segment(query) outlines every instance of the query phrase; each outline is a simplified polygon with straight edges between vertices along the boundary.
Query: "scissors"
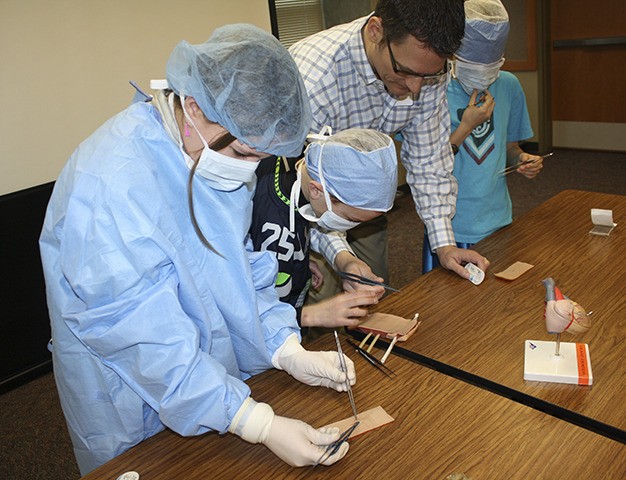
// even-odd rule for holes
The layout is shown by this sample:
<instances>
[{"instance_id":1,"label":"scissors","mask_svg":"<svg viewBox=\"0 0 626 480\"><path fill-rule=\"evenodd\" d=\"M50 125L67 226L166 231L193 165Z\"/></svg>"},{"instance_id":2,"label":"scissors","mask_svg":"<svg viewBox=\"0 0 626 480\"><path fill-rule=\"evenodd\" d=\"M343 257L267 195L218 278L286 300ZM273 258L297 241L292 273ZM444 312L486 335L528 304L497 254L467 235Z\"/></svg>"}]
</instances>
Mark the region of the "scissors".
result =
<instances>
[{"instance_id":1,"label":"scissors","mask_svg":"<svg viewBox=\"0 0 626 480\"><path fill-rule=\"evenodd\" d=\"M360 421L356 421L352 426L342 433L338 439L327 446L324 452L316 462L313 467L324 461L336 453L339 449L342 443L347 440L357 427L360 423Z\"/></svg>"},{"instance_id":2,"label":"scissors","mask_svg":"<svg viewBox=\"0 0 626 480\"><path fill-rule=\"evenodd\" d=\"M346 272L340 271L336 273L342 278L349 281L353 281L364 285L377 286L381 286L386 289L395 292L400 292L400 290L393 288L389 286L384 283L373 280L366 277Z\"/></svg>"},{"instance_id":3,"label":"scissors","mask_svg":"<svg viewBox=\"0 0 626 480\"><path fill-rule=\"evenodd\" d=\"M518 163L514 165L510 166L499 172L497 173L500 175L507 175L515 171L521 166L531 163L535 162L537 160L527 160ZM542 160L553 155L553 152L548 153L548 154L541 156Z\"/></svg>"},{"instance_id":4,"label":"scissors","mask_svg":"<svg viewBox=\"0 0 626 480\"><path fill-rule=\"evenodd\" d=\"M347 377L347 372L348 372L341 346L337 331L334 331L335 338L337 346L339 358L341 369L346 375L346 384L350 402L354 417L358 421L357 413L355 403L351 386Z\"/></svg>"},{"instance_id":5,"label":"scissors","mask_svg":"<svg viewBox=\"0 0 626 480\"><path fill-rule=\"evenodd\" d=\"M345 339L349 344L370 363L388 377L393 378L397 375L390 368L385 365L373 355L360 347L355 343L349 339Z\"/></svg>"}]
</instances>

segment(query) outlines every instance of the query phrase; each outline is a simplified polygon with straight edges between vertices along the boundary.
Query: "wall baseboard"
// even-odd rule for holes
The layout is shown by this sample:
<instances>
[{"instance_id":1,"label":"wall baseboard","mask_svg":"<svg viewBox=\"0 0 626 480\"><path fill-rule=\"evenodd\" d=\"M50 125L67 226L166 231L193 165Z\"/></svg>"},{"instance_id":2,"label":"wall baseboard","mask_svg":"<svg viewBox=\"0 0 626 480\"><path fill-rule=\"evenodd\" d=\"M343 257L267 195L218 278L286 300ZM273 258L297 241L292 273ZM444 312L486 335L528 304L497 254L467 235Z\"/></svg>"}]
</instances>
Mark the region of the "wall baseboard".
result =
<instances>
[{"instance_id":1,"label":"wall baseboard","mask_svg":"<svg viewBox=\"0 0 626 480\"><path fill-rule=\"evenodd\" d=\"M600 151L621 152L626 152L626 124L620 123L584 122L562 121L553 121L553 146L557 147Z\"/></svg>"},{"instance_id":2,"label":"wall baseboard","mask_svg":"<svg viewBox=\"0 0 626 480\"><path fill-rule=\"evenodd\" d=\"M33 366L23 371L17 373L11 377L6 378L0 381L0 394L4 393L19 387L46 374L52 372L52 360L48 360L38 365Z\"/></svg>"}]
</instances>

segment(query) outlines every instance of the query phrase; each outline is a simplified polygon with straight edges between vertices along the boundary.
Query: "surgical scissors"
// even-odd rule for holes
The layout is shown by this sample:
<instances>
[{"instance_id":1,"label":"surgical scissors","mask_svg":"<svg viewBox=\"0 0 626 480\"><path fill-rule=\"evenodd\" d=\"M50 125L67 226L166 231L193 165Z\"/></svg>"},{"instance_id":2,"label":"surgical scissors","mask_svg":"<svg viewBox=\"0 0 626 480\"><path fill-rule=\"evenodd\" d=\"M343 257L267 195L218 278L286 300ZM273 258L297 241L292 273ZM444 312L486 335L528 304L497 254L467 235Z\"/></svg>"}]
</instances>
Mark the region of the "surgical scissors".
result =
<instances>
[{"instance_id":1,"label":"surgical scissors","mask_svg":"<svg viewBox=\"0 0 626 480\"><path fill-rule=\"evenodd\" d=\"M366 277L347 272L339 271L336 273L341 277L339 278L345 279L349 281L353 281L364 285L377 286L381 286L386 289L392 291L396 292L400 292L400 290L391 287L382 282L375 281Z\"/></svg>"},{"instance_id":2,"label":"surgical scissors","mask_svg":"<svg viewBox=\"0 0 626 480\"><path fill-rule=\"evenodd\" d=\"M360 421L356 421L352 426L342 433L338 439L327 446L324 452L316 462L313 466L314 467L323 461L324 461L336 453L339 449L342 443L347 440L357 427L360 423Z\"/></svg>"},{"instance_id":3,"label":"surgical scissors","mask_svg":"<svg viewBox=\"0 0 626 480\"><path fill-rule=\"evenodd\" d=\"M341 346L341 345L337 331L334 331L335 338L337 346L339 358L341 369L346 375L346 382L347 390L349 397L350 403L355 419L358 420L356 407L349 379L348 378L348 372Z\"/></svg>"}]
</instances>

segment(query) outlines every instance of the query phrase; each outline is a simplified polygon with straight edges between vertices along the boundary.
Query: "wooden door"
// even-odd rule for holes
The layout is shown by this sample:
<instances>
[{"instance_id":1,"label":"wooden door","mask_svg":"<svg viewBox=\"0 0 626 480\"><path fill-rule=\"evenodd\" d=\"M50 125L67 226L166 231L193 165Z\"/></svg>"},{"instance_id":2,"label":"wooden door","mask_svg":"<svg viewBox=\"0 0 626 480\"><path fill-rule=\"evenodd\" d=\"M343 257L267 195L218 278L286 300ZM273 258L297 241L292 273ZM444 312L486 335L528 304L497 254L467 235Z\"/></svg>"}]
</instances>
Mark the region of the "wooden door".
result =
<instances>
[{"instance_id":1,"label":"wooden door","mask_svg":"<svg viewBox=\"0 0 626 480\"><path fill-rule=\"evenodd\" d=\"M553 128L553 141L555 146L626 151L626 2L622 0L551 0L551 101Z\"/></svg>"}]
</instances>

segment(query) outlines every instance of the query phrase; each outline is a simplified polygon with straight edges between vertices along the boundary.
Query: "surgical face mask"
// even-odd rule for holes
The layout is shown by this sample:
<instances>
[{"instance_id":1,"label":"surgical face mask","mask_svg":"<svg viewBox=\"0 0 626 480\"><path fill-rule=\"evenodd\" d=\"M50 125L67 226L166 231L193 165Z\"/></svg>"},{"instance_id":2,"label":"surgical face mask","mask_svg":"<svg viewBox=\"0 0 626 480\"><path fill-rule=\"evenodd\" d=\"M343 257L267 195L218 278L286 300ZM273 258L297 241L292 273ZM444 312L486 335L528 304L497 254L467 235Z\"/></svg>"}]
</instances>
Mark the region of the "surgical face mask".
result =
<instances>
[{"instance_id":1,"label":"surgical face mask","mask_svg":"<svg viewBox=\"0 0 626 480\"><path fill-rule=\"evenodd\" d=\"M354 222L346 219L336 214L336 213L329 209L322 214L317 223L321 228L331 231L337 231L344 232L359 225L361 222ZM327 201L327 205L329 204Z\"/></svg>"},{"instance_id":2,"label":"surgical face mask","mask_svg":"<svg viewBox=\"0 0 626 480\"><path fill-rule=\"evenodd\" d=\"M320 148L319 174L327 209L319 218L316 214L310 204L297 207L299 212L302 217L311 222L316 223L320 227L326 230L344 232L359 225L361 222L354 222L346 219L333 212L331 199L326 187L324 178L322 172L322 166L321 155L324 148ZM304 162L298 166L297 173L297 179L292 188L290 203L291 207L290 212L290 227L293 231L294 226L293 213L295 211L296 203L300 196L301 186L301 178L302 176L301 169L304 168Z\"/></svg>"},{"instance_id":3,"label":"surgical face mask","mask_svg":"<svg viewBox=\"0 0 626 480\"><path fill-rule=\"evenodd\" d=\"M318 226L326 230L344 232L359 225L361 222L354 222L346 219L338 215L331 210L327 210L318 218L311 205L308 204L298 208L300 215L310 222L317 223Z\"/></svg>"},{"instance_id":4,"label":"surgical face mask","mask_svg":"<svg viewBox=\"0 0 626 480\"><path fill-rule=\"evenodd\" d=\"M326 230L344 232L359 225L361 222L354 222L341 217L331 210L331 202L328 194L324 191L325 200L328 208L319 218L310 204L297 207L299 212L302 217L311 222L315 223L320 227ZM300 183L297 184L297 195L295 199L299 198L300 192ZM298 182L301 176L300 169L298 169ZM291 190L293 193L296 188Z\"/></svg>"},{"instance_id":5,"label":"surgical face mask","mask_svg":"<svg viewBox=\"0 0 626 480\"><path fill-rule=\"evenodd\" d=\"M196 168L196 172L203 177L209 180L215 189L225 191L233 191L248 183L255 181L255 171L260 161L255 162L242 160L222 154L211 149L187 113L184 106L185 100L184 95L181 95L181 102L186 120L191 124L196 131L204 146ZM185 157L187 161L191 160L189 156L185 152Z\"/></svg>"},{"instance_id":6,"label":"surgical face mask","mask_svg":"<svg viewBox=\"0 0 626 480\"><path fill-rule=\"evenodd\" d=\"M504 58L491 64L479 64L462 60L457 57L454 62L454 75L463 89L468 95L472 95L474 88L480 93L488 89L488 87L496 81L499 75L500 69L504 63Z\"/></svg>"}]
</instances>

